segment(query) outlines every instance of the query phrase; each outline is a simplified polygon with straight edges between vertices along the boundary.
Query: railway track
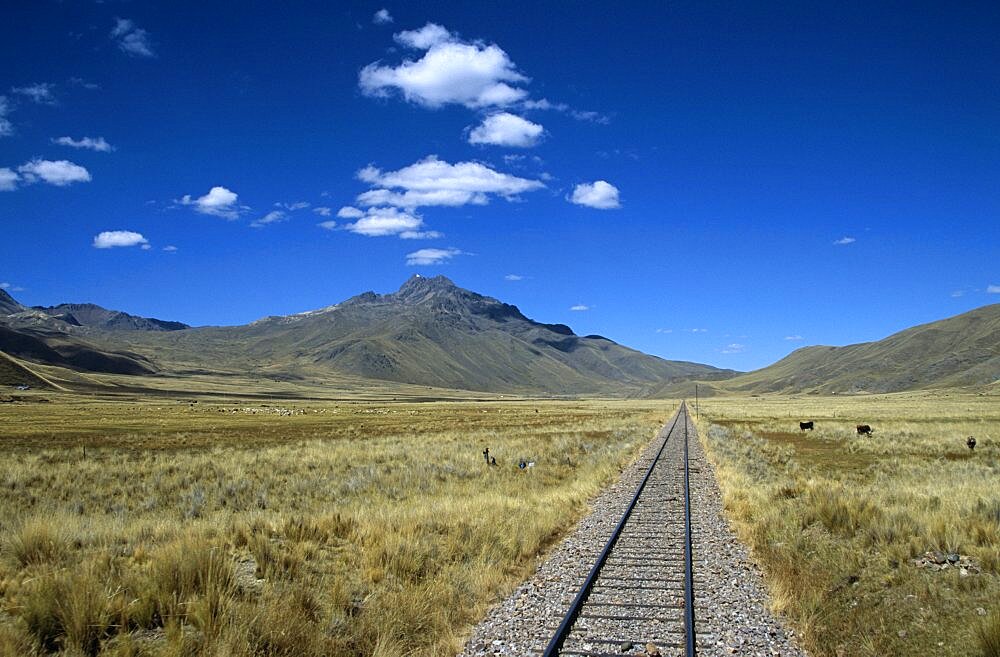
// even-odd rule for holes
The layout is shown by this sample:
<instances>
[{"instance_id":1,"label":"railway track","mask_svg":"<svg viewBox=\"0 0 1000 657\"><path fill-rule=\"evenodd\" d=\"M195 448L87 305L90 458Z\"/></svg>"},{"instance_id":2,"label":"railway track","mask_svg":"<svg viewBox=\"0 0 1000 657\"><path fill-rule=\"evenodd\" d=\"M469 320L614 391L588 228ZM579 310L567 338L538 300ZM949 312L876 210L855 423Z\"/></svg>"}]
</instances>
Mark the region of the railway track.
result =
<instances>
[{"instance_id":1,"label":"railway track","mask_svg":"<svg viewBox=\"0 0 1000 657\"><path fill-rule=\"evenodd\" d=\"M661 444L634 496L544 652L542 656L607 657L644 653L692 657L696 654L688 450L688 411L683 403L672 420L660 433Z\"/></svg>"}]
</instances>

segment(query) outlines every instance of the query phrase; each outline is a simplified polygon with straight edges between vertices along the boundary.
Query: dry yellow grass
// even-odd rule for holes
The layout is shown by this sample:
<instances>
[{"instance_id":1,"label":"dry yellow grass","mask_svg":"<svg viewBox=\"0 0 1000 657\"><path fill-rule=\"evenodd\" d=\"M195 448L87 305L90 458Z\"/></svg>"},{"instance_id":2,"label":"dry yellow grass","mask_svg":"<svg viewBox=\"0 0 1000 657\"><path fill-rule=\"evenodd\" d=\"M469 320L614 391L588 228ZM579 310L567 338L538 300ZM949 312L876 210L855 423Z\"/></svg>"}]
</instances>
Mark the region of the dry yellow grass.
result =
<instances>
[{"instance_id":1,"label":"dry yellow grass","mask_svg":"<svg viewBox=\"0 0 1000 657\"><path fill-rule=\"evenodd\" d=\"M997 657L1000 643L1000 402L997 395L940 392L856 397L768 397L703 399L699 424L710 456L717 466L728 514L764 569L776 609L786 614L804 639L807 648L818 657L924 655ZM930 550L969 556L981 572L919 568L910 561ZM873 437L857 436L855 424L871 424L875 430ZM799 420L814 420L814 432L799 431ZM964 444L970 434L979 442L974 452Z\"/></svg>"},{"instance_id":2,"label":"dry yellow grass","mask_svg":"<svg viewBox=\"0 0 1000 657\"><path fill-rule=\"evenodd\" d=\"M147 655L453 655L470 624L533 568L535 558L586 511L586 500L615 477L652 437L676 404L662 402L363 403L281 404L265 406L157 401L103 402L53 396L54 403L0 406L0 654ZM489 445L499 465L488 468L480 451ZM518 470L521 458L536 462L534 469Z\"/></svg>"}]
</instances>

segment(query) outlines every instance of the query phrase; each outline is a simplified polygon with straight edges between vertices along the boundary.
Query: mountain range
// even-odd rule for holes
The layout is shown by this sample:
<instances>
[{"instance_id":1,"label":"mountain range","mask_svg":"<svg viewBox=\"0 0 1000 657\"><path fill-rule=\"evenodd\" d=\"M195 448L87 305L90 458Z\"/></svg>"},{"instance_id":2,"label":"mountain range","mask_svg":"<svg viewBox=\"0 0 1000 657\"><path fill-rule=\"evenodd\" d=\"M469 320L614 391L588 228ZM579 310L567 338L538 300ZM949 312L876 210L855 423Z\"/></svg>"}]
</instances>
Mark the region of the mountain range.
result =
<instances>
[{"instance_id":1,"label":"mountain range","mask_svg":"<svg viewBox=\"0 0 1000 657\"><path fill-rule=\"evenodd\" d=\"M364 293L325 308L288 316L270 316L243 326L193 328L181 323L140 317L87 304L64 304L48 307L25 307L0 289L0 351L12 357L0 363L0 384L13 380L36 364L83 372L129 375L129 385L140 387L158 377L177 380L200 375L318 384L336 379L498 393L542 395L664 396L690 393L693 382L701 382L707 394L784 392L849 393L896 391L936 387L992 384L1000 378L1000 304L986 306L951 318L908 329L879 341L841 347L808 346L765 368L748 373L650 356L598 335L578 336L566 325L541 323L527 317L515 306L461 288L443 276L429 278L416 275L391 294Z\"/></svg>"}]
</instances>

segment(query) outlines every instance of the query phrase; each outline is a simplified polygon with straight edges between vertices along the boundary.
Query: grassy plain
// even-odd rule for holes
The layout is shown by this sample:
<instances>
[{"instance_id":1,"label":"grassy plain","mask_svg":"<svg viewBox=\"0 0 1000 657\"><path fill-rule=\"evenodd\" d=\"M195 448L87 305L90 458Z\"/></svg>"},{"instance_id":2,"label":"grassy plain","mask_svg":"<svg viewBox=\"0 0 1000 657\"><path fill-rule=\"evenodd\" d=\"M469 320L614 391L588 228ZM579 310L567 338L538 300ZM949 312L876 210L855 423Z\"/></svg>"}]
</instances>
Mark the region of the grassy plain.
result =
<instances>
[{"instance_id":1,"label":"grassy plain","mask_svg":"<svg viewBox=\"0 0 1000 657\"><path fill-rule=\"evenodd\" d=\"M586 511L586 501L633 459L677 406L670 402L289 402L272 404L148 399L102 401L44 392L53 402L0 404L0 654L5 655L382 655L451 655L458 649L463 632L498 598L531 572L537 557ZM486 466L481 451L489 445L498 467ZM534 461L535 468L518 470L519 459Z\"/></svg>"},{"instance_id":2,"label":"grassy plain","mask_svg":"<svg viewBox=\"0 0 1000 657\"><path fill-rule=\"evenodd\" d=\"M713 398L701 401L699 425L711 459L716 463L727 512L763 569L777 610L787 615L811 653L817 657L941 655L997 657L1000 653L1000 396L996 393L929 392L893 395ZM930 569L912 564L928 550L969 556L978 569ZM871 424L875 430L872 438L857 436L855 424ZM814 420L815 431L799 431L799 420ZM979 441L973 452L964 443L970 434Z\"/></svg>"}]
</instances>

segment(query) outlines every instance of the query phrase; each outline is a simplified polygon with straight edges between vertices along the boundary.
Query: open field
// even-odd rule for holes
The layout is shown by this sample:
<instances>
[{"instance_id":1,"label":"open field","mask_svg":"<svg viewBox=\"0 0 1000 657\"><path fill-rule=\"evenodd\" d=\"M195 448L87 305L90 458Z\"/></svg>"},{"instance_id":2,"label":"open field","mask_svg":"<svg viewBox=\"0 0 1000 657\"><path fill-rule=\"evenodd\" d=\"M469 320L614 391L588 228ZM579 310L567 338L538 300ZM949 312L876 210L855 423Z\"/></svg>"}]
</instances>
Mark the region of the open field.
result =
<instances>
[{"instance_id":1,"label":"open field","mask_svg":"<svg viewBox=\"0 0 1000 657\"><path fill-rule=\"evenodd\" d=\"M700 429L723 488L727 513L765 571L776 609L788 616L811 653L820 657L932 655L997 657L1000 653L1000 399L995 393L938 392L872 396L715 398L700 401ZM960 563L946 567L913 563L930 551L961 555ZM875 429L873 437L857 436L855 424L871 424ZM799 420L814 420L815 431L799 431ZM979 442L973 453L964 444L970 434Z\"/></svg>"},{"instance_id":2,"label":"open field","mask_svg":"<svg viewBox=\"0 0 1000 657\"><path fill-rule=\"evenodd\" d=\"M458 649L462 635L488 605L533 571L536 557L586 511L586 500L617 475L677 407L674 402L437 402L433 403L221 402L155 398L103 401L49 392L26 394L25 399L49 398L51 402L0 404L0 655L63 654L80 655L450 655ZM499 466L487 467L480 451L489 445ZM516 465L523 458L537 465L521 472Z\"/></svg>"}]
</instances>

